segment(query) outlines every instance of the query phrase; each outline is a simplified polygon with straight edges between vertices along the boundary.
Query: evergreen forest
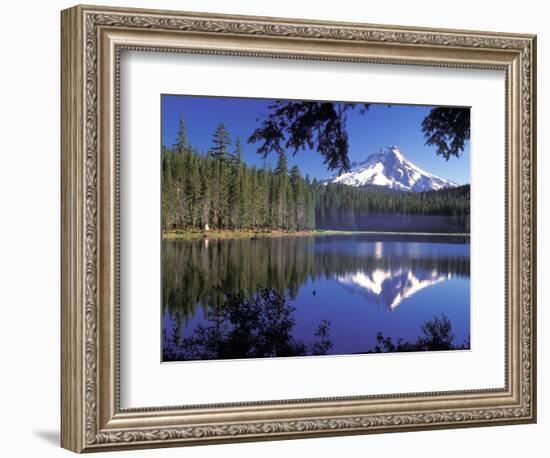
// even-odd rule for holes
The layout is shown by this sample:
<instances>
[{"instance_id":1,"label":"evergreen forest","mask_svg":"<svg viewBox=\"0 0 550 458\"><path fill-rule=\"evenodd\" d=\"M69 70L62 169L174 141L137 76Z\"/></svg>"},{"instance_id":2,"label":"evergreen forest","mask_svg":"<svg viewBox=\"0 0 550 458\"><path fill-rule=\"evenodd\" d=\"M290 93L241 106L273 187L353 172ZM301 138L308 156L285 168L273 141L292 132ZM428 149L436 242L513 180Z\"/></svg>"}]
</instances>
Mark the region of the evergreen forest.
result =
<instances>
[{"instance_id":1,"label":"evergreen forest","mask_svg":"<svg viewBox=\"0 0 550 458\"><path fill-rule=\"evenodd\" d=\"M289 168L286 153L279 151L275 168L248 166L242 158L243 150L240 138L233 138L222 122L213 133L211 147L206 153L199 151L191 145L187 137L184 121L181 117L176 144L162 147L162 231L203 231L207 226L210 230L299 231L309 231L317 228L330 229L335 221L350 222L349 228L361 229L355 222L363 220L371 215L428 215L451 216L465 221L464 228L469 230L470 192L469 185L438 191L415 193L391 191L373 186L360 188L339 184L326 184L301 173L297 165Z\"/></svg>"}]
</instances>

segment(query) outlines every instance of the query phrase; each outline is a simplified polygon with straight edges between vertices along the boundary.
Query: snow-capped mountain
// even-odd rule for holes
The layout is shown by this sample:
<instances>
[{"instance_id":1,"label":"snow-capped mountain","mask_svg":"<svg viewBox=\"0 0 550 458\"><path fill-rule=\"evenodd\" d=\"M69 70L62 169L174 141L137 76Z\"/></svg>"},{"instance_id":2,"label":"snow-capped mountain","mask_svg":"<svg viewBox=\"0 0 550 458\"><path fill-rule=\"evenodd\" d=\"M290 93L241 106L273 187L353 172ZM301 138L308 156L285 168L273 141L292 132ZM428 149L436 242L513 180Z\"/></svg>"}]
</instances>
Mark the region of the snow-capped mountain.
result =
<instances>
[{"instance_id":1,"label":"snow-capped mountain","mask_svg":"<svg viewBox=\"0 0 550 458\"><path fill-rule=\"evenodd\" d=\"M440 273L437 271L424 271L414 272L408 269L399 269L392 271L377 269L371 272L366 272L360 271L343 275L337 277L337 281L347 288L362 295L371 303L385 307L390 311L395 310L402 302L425 288L447 280L452 276L449 274Z\"/></svg>"},{"instance_id":2,"label":"snow-capped mountain","mask_svg":"<svg viewBox=\"0 0 550 458\"><path fill-rule=\"evenodd\" d=\"M371 155L363 162L352 164L352 168L349 172L329 178L325 183L339 183L354 186L377 185L400 191L411 191L418 192L436 190L447 188L458 187L457 183L436 176L425 171L406 159L397 146L382 147L378 152Z\"/></svg>"}]
</instances>

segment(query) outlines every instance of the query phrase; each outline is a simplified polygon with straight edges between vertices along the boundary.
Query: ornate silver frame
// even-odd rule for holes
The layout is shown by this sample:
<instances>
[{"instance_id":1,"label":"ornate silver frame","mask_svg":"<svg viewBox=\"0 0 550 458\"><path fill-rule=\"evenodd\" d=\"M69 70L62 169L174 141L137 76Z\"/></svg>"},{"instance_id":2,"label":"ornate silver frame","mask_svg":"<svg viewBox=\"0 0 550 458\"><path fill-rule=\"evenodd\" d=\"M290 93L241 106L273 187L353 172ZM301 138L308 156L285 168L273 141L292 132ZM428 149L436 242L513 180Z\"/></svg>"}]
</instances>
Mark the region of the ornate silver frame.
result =
<instances>
[{"instance_id":1,"label":"ornate silver frame","mask_svg":"<svg viewBox=\"0 0 550 458\"><path fill-rule=\"evenodd\" d=\"M76 452L292 438L535 422L536 416L536 309L536 235L535 90L536 36L526 35L237 16L85 6L78 6L62 11L62 403L61 446ZM182 52L266 57L504 70L506 77L506 236L506 363L504 368L506 385L503 389L311 399L200 406L164 407L156 409L121 409L119 403L118 304L118 124L119 56L123 49L162 52Z\"/></svg>"}]
</instances>

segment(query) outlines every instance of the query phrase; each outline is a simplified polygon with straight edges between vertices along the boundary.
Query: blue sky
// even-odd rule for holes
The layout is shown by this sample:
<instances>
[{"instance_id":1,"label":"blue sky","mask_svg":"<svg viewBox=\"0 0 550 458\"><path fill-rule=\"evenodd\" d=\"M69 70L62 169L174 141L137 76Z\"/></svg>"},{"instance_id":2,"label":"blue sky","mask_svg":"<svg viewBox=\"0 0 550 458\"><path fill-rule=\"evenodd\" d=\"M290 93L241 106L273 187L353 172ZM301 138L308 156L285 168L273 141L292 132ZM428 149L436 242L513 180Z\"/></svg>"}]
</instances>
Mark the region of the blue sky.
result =
<instances>
[{"instance_id":1,"label":"blue sky","mask_svg":"<svg viewBox=\"0 0 550 458\"><path fill-rule=\"evenodd\" d=\"M436 155L435 147L424 146L425 140L421 131L421 122L433 107L429 106L373 104L365 114L360 114L357 109L348 111L347 126L349 137L349 156L351 162L364 160L371 154L388 145L397 145L405 157L426 171L461 184L470 183L470 145L468 141L460 158L451 157L447 162L443 157ZM184 116L188 138L193 146L203 152L208 151L211 145L212 134L219 123L223 122L234 139L239 136L244 150L243 158L248 164L262 166L264 162L263 156L256 152L259 144L249 144L247 140L254 129L260 125L261 119L267 112L267 107L274 101L269 99L194 96L182 95L161 95L162 118L161 131L163 145L172 146L176 141L180 116ZM299 151L294 157L289 150L288 158L289 166L298 165L303 176L309 174L311 178L323 179L336 173L328 171L323 163L323 157L315 151ZM268 166L274 166L276 162L276 153L271 153L265 160Z\"/></svg>"}]
</instances>

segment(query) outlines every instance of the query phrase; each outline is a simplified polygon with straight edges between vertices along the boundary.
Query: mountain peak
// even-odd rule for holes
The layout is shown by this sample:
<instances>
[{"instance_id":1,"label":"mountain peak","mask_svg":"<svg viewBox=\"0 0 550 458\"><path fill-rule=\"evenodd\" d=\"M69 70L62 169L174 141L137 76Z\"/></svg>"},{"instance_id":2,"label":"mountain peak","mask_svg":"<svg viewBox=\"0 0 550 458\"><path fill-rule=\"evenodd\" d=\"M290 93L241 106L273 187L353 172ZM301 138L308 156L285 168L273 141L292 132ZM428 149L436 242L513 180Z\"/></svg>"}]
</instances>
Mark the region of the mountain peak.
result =
<instances>
[{"instance_id":1,"label":"mountain peak","mask_svg":"<svg viewBox=\"0 0 550 458\"><path fill-rule=\"evenodd\" d=\"M397 190L418 192L442 189L459 186L456 183L433 175L423 170L405 158L398 146L390 145L381 148L375 153L368 156L366 160L358 164L354 164L349 172L328 179L327 183L341 183L357 187L371 184Z\"/></svg>"},{"instance_id":2,"label":"mountain peak","mask_svg":"<svg viewBox=\"0 0 550 458\"><path fill-rule=\"evenodd\" d=\"M393 155L397 157L403 158L403 155L400 150L398 146L394 145L390 145L385 147L380 148L379 152L380 154L389 155Z\"/></svg>"},{"instance_id":3,"label":"mountain peak","mask_svg":"<svg viewBox=\"0 0 550 458\"><path fill-rule=\"evenodd\" d=\"M391 160L399 162L403 162L405 159L404 155L396 145L391 145L384 147L380 148L377 152L368 156L366 160L361 164L364 164L370 161L382 159L385 161Z\"/></svg>"}]
</instances>

